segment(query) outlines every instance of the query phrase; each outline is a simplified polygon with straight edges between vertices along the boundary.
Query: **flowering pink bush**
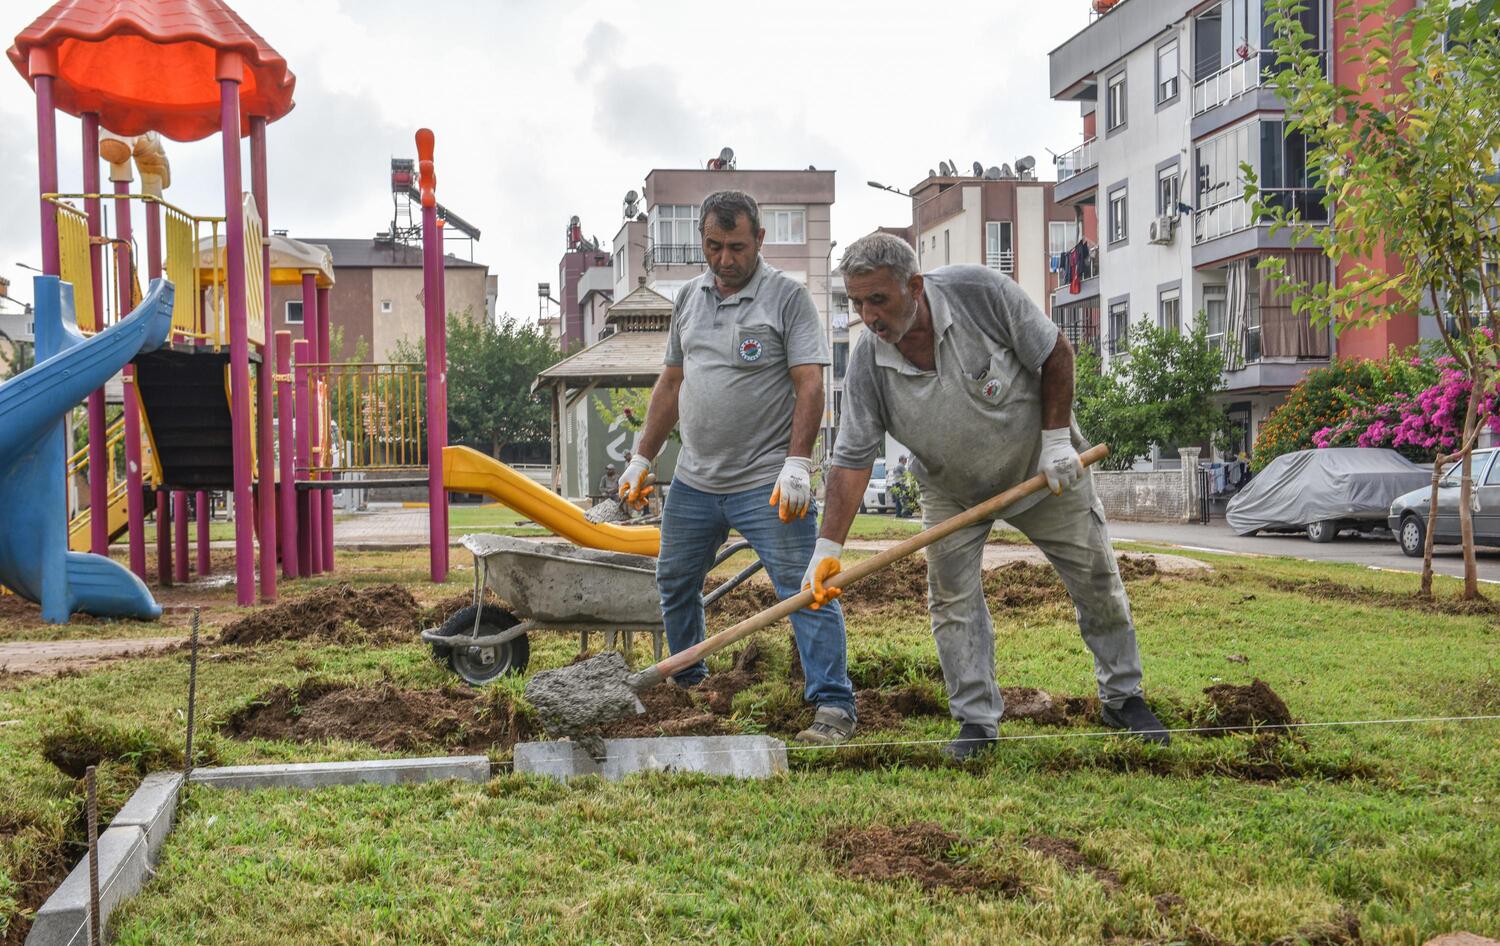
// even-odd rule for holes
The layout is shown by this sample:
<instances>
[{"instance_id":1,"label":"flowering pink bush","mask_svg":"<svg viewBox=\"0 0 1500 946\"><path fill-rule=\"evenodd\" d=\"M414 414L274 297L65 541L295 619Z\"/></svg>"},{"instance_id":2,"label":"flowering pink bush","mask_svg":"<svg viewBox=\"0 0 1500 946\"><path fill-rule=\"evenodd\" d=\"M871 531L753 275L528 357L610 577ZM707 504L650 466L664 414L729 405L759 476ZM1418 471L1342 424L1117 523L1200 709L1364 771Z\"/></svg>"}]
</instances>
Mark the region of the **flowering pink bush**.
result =
<instances>
[{"instance_id":1,"label":"flowering pink bush","mask_svg":"<svg viewBox=\"0 0 1500 946\"><path fill-rule=\"evenodd\" d=\"M1396 395L1380 405L1355 409L1339 424L1323 428L1313 434L1313 440L1318 448L1341 446L1386 447L1398 449L1413 459L1430 460L1436 453L1453 449L1459 444L1472 384L1451 358L1442 358L1437 363L1441 370L1438 383L1412 395ZM1500 434L1500 390L1491 389L1483 392L1478 408L1480 420Z\"/></svg>"}]
</instances>

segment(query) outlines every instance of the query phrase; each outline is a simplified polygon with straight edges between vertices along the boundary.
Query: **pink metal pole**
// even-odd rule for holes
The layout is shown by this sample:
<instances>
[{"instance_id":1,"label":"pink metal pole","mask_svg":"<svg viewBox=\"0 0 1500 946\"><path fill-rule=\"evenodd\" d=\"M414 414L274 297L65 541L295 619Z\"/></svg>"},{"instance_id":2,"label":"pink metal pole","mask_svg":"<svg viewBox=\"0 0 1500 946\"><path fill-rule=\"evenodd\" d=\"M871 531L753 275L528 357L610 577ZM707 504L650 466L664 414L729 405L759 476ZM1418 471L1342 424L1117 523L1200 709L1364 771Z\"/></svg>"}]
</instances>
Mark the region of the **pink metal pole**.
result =
<instances>
[{"instance_id":1,"label":"pink metal pole","mask_svg":"<svg viewBox=\"0 0 1500 946\"><path fill-rule=\"evenodd\" d=\"M276 601L277 516L278 506L275 494L275 435L273 425L273 352L269 338L261 338L261 361L257 372L258 392L258 422L257 491L260 515L260 595L263 602ZM261 217L263 240L261 251L264 324L270 324L271 292L270 226L268 206L266 120L263 116L250 116L250 137L252 192Z\"/></svg>"},{"instance_id":2,"label":"pink metal pole","mask_svg":"<svg viewBox=\"0 0 1500 946\"><path fill-rule=\"evenodd\" d=\"M310 471L324 430L317 421L321 407L317 398L317 382L320 375L326 375L326 370L317 371L309 367L298 378L293 398L298 409L306 402L307 422L298 426L306 429L308 445L305 464L301 465L310 480L319 478ZM323 571L321 495L315 490L299 493L301 521L298 526L305 535L309 556L302 559L302 574L317 574ZM303 335L306 342L307 358L299 360L310 366L327 360L321 353L317 317L317 298L316 273L305 271L302 275L303 316Z\"/></svg>"},{"instance_id":3,"label":"pink metal pole","mask_svg":"<svg viewBox=\"0 0 1500 946\"><path fill-rule=\"evenodd\" d=\"M295 479L296 475L294 446L295 410L291 379L292 338L289 331L279 331L274 334L275 379L278 426L277 432L279 463L278 503L279 533L283 577L296 578L300 576Z\"/></svg>"},{"instance_id":4,"label":"pink metal pole","mask_svg":"<svg viewBox=\"0 0 1500 946\"><path fill-rule=\"evenodd\" d=\"M196 516L196 536L197 558L196 567L198 575L202 577L211 574L212 568L210 549L210 506L211 492L199 489L195 494Z\"/></svg>"},{"instance_id":5,"label":"pink metal pole","mask_svg":"<svg viewBox=\"0 0 1500 946\"><path fill-rule=\"evenodd\" d=\"M442 387L446 369L443 364L442 253L436 220L434 152L434 135L425 127L416 133L422 213L423 255L424 270L423 289L425 326L427 436L429 511L430 579L437 584L446 580L448 557L446 497L442 473L443 425L441 420L443 409Z\"/></svg>"},{"instance_id":6,"label":"pink metal pole","mask_svg":"<svg viewBox=\"0 0 1500 946\"><path fill-rule=\"evenodd\" d=\"M157 563L158 583L164 587L172 585L174 578L173 570L174 558L173 549L174 525L178 522L172 500L173 494L160 483L156 497L157 551ZM160 278L162 271L161 228L161 207L156 201L147 200L144 207L146 222L148 279ZM143 191L146 182L143 175Z\"/></svg>"},{"instance_id":7,"label":"pink metal pole","mask_svg":"<svg viewBox=\"0 0 1500 946\"><path fill-rule=\"evenodd\" d=\"M333 490L325 489L316 493L321 503L323 551L321 558L323 570L331 572L334 568L334 537ZM326 362L335 361L331 351L330 300L330 288L317 286L316 297L319 347ZM325 452L333 449L337 445L331 442L323 445ZM333 473L325 472L320 478L326 480L334 479ZM324 425L329 432L325 436L332 437L331 427ZM330 408L326 402L323 406L324 412Z\"/></svg>"},{"instance_id":8,"label":"pink metal pole","mask_svg":"<svg viewBox=\"0 0 1500 946\"><path fill-rule=\"evenodd\" d=\"M136 373L134 365L126 365L123 371L123 402L126 466L126 498L130 570L144 581L146 577L146 563L144 529L143 457L141 447L142 433L139 399L136 387ZM115 244L117 299L117 315L122 316L133 309L132 248L132 215L129 197L129 181L114 182L115 202Z\"/></svg>"},{"instance_id":9,"label":"pink metal pole","mask_svg":"<svg viewBox=\"0 0 1500 946\"><path fill-rule=\"evenodd\" d=\"M37 108L38 168L39 194L58 193L58 172L56 114L54 105L53 80L55 65L37 61L42 58L33 54L31 65ZM60 255L56 205L40 199L41 219L42 264L43 272L50 275L60 275Z\"/></svg>"},{"instance_id":10,"label":"pink metal pole","mask_svg":"<svg viewBox=\"0 0 1500 946\"><path fill-rule=\"evenodd\" d=\"M178 490L171 492L171 516L174 534L174 580L185 583L189 578L189 544L188 501L186 491Z\"/></svg>"},{"instance_id":11,"label":"pink metal pole","mask_svg":"<svg viewBox=\"0 0 1500 946\"><path fill-rule=\"evenodd\" d=\"M108 500L110 474L106 430L107 425L104 390L100 389L89 394L87 410L90 505L90 552L107 556L109 543ZM94 310L91 314L93 331L104 329L104 297L102 247L96 240L102 236L102 208L100 199L96 196L84 198L90 241L90 257ZM100 174L98 149L99 121L97 113L87 112L82 117L83 185L85 194L100 194Z\"/></svg>"},{"instance_id":12,"label":"pink metal pole","mask_svg":"<svg viewBox=\"0 0 1500 946\"><path fill-rule=\"evenodd\" d=\"M306 473L311 465L311 402L308 364L312 361L311 342L305 338L294 342L294 370L296 430L296 468L298 473ZM312 491L299 491L297 493L298 517L298 543L301 575L306 576L316 574L321 543L314 541L321 521L312 515Z\"/></svg>"},{"instance_id":13,"label":"pink metal pole","mask_svg":"<svg viewBox=\"0 0 1500 946\"><path fill-rule=\"evenodd\" d=\"M239 86L242 73L242 57L236 52L221 52L218 59L226 225L227 310L231 339L230 372L233 475L236 553L235 557L237 604L247 606L255 603L254 512L252 481L249 355L246 302L245 254L240 142Z\"/></svg>"}]
</instances>

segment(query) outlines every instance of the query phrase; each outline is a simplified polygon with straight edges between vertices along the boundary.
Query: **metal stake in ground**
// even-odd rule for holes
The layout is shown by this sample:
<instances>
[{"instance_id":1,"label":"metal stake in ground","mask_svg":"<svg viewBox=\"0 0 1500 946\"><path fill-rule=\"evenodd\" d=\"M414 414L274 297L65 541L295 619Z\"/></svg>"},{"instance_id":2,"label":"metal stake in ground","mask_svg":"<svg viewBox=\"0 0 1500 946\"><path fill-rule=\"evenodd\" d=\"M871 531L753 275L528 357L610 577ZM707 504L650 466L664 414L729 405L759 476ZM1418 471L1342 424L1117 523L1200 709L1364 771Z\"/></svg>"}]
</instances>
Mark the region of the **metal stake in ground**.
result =
<instances>
[{"instance_id":1,"label":"metal stake in ground","mask_svg":"<svg viewBox=\"0 0 1500 946\"><path fill-rule=\"evenodd\" d=\"M101 929L98 862L98 815L96 789L96 767L90 764L85 771L86 806L88 850L89 916L90 945L101 946L103 942Z\"/></svg>"},{"instance_id":2,"label":"metal stake in ground","mask_svg":"<svg viewBox=\"0 0 1500 946\"><path fill-rule=\"evenodd\" d=\"M190 664L187 710L187 722L183 785L183 795L186 795L186 787L194 766L193 746L195 727L195 711L196 679L198 659L201 608L194 607L191 621Z\"/></svg>"},{"instance_id":3,"label":"metal stake in ground","mask_svg":"<svg viewBox=\"0 0 1500 946\"><path fill-rule=\"evenodd\" d=\"M637 693L656 685L676 673L809 605L814 600L810 588L638 673L630 674L623 657L612 652L568 666L537 674L526 686L525 696L537 711L544 728L552 735L571 737L598 759L604 753L600 727L614 720L645 712ZM1045 476L1039 474L984 502L840 572L827 582L829 587L843 587L879 571L950 534L993 517L1018 500L1047 488ZM1086 467L1108 456L1108 447L1101 444L1086 451L1080 458Z\"/></svg>"}]
</instances>

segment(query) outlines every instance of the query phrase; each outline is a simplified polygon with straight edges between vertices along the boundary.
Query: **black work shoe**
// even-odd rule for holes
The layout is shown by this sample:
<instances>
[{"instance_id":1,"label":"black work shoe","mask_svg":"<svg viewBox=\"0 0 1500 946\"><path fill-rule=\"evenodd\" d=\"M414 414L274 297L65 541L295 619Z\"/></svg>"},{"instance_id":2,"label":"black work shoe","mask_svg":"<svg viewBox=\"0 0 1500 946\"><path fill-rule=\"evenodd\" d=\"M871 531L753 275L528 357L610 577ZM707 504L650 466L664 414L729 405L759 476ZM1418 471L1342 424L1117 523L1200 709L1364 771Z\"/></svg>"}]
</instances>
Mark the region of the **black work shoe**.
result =
<instances>
[{"instance_id":1,"label":"black work shoe","mask_svg":"<svg viewBox=\"0 0 1500 946\"><path fill-rule=\"evenodd\" d=\"M1149 742L1167 746L1170 742L1170 734L1140 696L1130 696L1117 709L1103 704L1101 714L1105 724L1113 728L1126 730Z\"/></svg>"},{"instance_id":2,"label":"black work shoe","mask_svg":"<svg viewBox=\"0 0 1500 946\"><path fill-rule=\"evenodd\" d=\"M946 757L954 761L964 761L976 756L997 742L995 733L978 724L963 723L960 728L958 736L941 750Z\"/></svg>"}]
</instances>

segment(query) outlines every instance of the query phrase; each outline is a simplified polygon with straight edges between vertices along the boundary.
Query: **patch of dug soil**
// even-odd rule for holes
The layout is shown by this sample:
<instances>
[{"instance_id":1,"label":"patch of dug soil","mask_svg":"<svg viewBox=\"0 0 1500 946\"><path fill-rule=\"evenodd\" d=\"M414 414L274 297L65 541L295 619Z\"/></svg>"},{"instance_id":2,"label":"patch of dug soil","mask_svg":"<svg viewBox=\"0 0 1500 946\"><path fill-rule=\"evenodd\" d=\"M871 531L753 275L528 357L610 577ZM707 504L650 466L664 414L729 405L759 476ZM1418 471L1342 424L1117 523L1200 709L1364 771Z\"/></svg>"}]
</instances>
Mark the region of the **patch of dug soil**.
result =
<instances>
[{"instance_id":1,"label":"patch of dug soil","mask_svg":"<svg viewBox=\"0 0 1500 946\"><path fill-rule=\"evenodd\" d=\"M861 829L846 829L833 832L824 840L824 847L843 874L867 881L888 883L910 878L930 892L944 891L961 894L996 894L1013 897L1025 889L1018 878L953 857L955 850L965 845L960 837L931 822L917 822L897 827L877 826Z\"/></svg>"},{"instance_id":2,"label":"patch of dug soil","mask_svg":"<svg viewBox=\"0 0 1500 946\"><path fill-rule=\"evenodd\" d=\"M946 701L934 695L929 689L918 686L907 686L893 690L864 689L856 691L855 695L859 729L866 731L896 728L910 716L945 716L948 712Z\"/></svg>"},{"instance_id":3,"label":"patch of dug soil","mask_svg":"<svg viewBox=\"0 0 1500 946\"><path fill-rule=\"evenodd\" d=\"M499 689L483 693L458 685L428 690L408 690L389 683L358 687L311 679L296 688L278 686L255 701L229 715L221 729L233 738L319 742L342 739L364 742L384 751L403 751L432 746L482 751L495 747L506 749L531 737L536 729L530 717L518 714L515 704Z\"/></svg>"},{"instance_id":4,"label":"patch of dug soil","mask_svg":"<svg viewBox=\"0 0 1500 946\"><path fill-rule=\"evenodd\" d=\"M1045 835L1034 835L1024 840L1023 845L1027 848L1057 861L1063 868L1073 873L1088 873L1110 892L1115 892L1123 888L1117 871L1090 863L1081 850L1078 844L1072 840Z\"/></svg>"},{"instance_id":5,"label":"patch of dug soil","mask_svg":"<svg viewBox=\"0 0 1500 946\"><path fill-rule=\"evenodd\" d=\"M357 589L346 583L318 589L303 597L258 610L228 625L221 634L221 642L226 644L249 645L278 640L300 640L314 638L343 643L392 643L409 641L421 629L424 612L407 589L397 584L384 584Z\"/></svg>"},{"instance_id":6,"label":"patch of dug soil","mask_svg":"<svg viewBox=\"0 0 1500 946\"><path fill-rule=\"evenodd\" d=\"M1262 679L1256 678L1248 685L1218 684L1204 689L1209 704L1195 713L1195 725L1214 729L1204 735L1224 735L1231 732L1253 732L1264 727L1284 727L1294 721L1286 703Z\"/></svg>"},{"instance_id":7,"label":"patch of dug soil","mask_svg":"<svg viewBox=\"0 0 1500 946\"><path fill-rule=\"evenodd\" d=\"M1305 581L1270 577L1268 584L1277 591L1298 593L1320 600L1336 600L1377 607L1403 609L1457 616L1483 616L1500 617L1500 601L1484 598L1469 600L1456 597L1423 597L1415 593L1404 593L1352 586L1325 579Z\"/></svg>"},{"instance_id":8,"label":"patch of dug soil","mask_svg":"<svg viewBox=\"0 0 1500 946\"><path fill-rule=\"evenodd\" d=\"M647 711L643 714L617 722L603 729L606 738L727 734L736 731L724 721L733 714L732 703L736 694L761 681L764 656L757 643L751 642L737 654L732 669L709 674L705 680L690 689L684 689L669 681L638 694Z\"/></svg>"}]
</instances>

